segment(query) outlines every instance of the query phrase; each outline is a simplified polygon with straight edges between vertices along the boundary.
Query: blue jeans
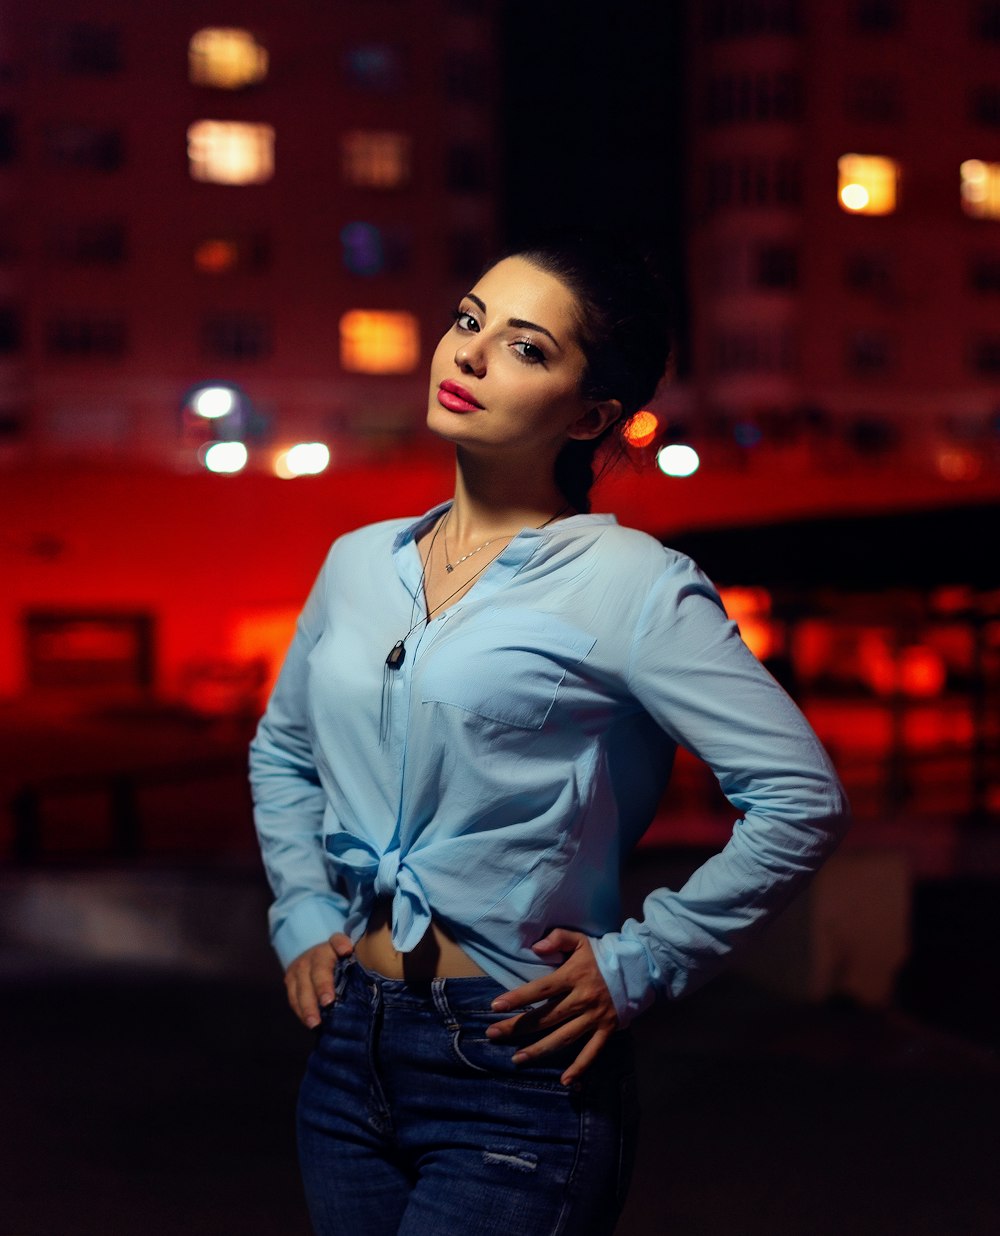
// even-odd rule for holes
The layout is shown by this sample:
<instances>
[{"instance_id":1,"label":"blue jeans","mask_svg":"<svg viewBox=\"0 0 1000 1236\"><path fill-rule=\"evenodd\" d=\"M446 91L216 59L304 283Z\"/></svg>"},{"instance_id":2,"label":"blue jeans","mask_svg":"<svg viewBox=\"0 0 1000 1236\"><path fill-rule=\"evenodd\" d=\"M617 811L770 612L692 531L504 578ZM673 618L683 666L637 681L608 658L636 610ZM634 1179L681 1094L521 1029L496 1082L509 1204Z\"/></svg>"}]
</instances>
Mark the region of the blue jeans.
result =
<instances>
[{"instance_id":1,"label":"blue jeans","mask_svg":"<svg viewBox=\"0 0 1000 1236\"><path fill-rule=\"evenodd\" d=\"M504 990L492 978L449 978L414 982L383 978L351 958L337 964L337 1001L326 1009L298 1100L299 1161L316 1236L438 1236L451 1231L467 1236L610 1236L622 1205L634 1157L637 1113L631 1046L627 1033L619 1031L577 1083L564 1088L558 1077L580 1049L580 1043L526 1066L511 1063L517 1044L487 1039L485 1027L510 1015L491 1012L489 1002Z\"/></svg>"}]
</instances>

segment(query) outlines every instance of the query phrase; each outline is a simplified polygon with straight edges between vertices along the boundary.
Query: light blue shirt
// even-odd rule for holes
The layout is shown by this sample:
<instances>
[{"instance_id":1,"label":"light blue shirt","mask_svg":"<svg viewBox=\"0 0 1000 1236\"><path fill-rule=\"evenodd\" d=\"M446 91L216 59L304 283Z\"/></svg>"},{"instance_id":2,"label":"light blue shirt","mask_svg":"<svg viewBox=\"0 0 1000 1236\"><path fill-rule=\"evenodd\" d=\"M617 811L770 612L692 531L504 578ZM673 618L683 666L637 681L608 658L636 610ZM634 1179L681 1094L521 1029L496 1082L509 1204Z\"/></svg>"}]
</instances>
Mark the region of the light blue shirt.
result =
<instances>
[{"instance_id":1,"label":"light blue shirt","mask_svg":"<svg viewBox=\"0 0 1000 1236\"><path fill-rule=\"evenodd\" d=\"M531 946L557 925L587 933L623 1025L659 995L678 997L715 972L738 941L783 906L832 850L846 825L846 799L828 758L799 710L744 645L711 583L689 559L605 514L579 515L516 535L459 601L411 632L399 669L384 666L389 649L424 615L417 538L447 506L445 502L418 519L396 519L361 528L336 540L302 611L294 639L251 748L251 778L264 863L276 898L270 916L273 944L283 965L338 930L359 939L378 896L392 897L392 940L401 952L412 950L434 916L484 971L509 988L547 972ZM642 920L621 921L618 870L655 815L679 744L708 763L740 817L725 848L699 868L680 891L657 890L645 900Z\"/></svg>"}]
</instances>

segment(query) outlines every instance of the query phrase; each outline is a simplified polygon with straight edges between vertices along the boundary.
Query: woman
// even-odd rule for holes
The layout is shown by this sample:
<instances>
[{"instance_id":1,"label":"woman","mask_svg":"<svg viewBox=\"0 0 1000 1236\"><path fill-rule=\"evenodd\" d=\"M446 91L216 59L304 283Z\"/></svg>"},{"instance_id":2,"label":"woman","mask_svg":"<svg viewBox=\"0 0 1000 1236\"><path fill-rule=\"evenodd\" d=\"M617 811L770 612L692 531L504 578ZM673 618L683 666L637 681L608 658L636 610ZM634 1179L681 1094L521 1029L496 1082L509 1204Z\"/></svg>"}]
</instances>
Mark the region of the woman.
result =
<instances>
[{"instance_id":1,"label":"woman","mask_svg":"<svg viewBox=\"0 0 1000 1236\"><path fill-rule=\"evenodd\" d=\"M627 1182L636 1123L627 1024L657 997L677 998L715 972L736 944L783 905L831 851L843 829L847 805L830 764L803 716L743 645L710 583L688 559L588 508L594 454L652 394L666 363L666 323L655 287L640 260L590 242L524 250L493 265L461 302L433 357L427 426L456 446L455 496L422 516L366 526L336 541L302 612L295 639L252 747L252 781L263 856L276 897L270 921L292 1008L307 1026L321 1028L299 1099L300 1157L313 1226L321 1234L612 1233ZM708 762L740 816L729 843L677 892L659 889L646 900L643 920L620 923L618 868L652 818L680 743Z\"/></svg>"}]
</instances>

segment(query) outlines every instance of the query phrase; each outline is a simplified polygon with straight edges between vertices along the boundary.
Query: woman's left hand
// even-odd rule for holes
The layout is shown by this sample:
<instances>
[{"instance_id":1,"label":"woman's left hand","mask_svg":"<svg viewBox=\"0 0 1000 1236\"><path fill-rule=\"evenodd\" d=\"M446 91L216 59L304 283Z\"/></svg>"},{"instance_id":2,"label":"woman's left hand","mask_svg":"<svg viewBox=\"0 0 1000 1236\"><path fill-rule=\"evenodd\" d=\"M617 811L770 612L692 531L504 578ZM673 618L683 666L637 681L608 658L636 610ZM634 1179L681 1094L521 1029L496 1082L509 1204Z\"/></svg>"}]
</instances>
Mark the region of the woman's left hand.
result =
<instances>
[{"instance_id":1,"label":"woman's left hand","mask_svg":"<svg viewBox=\"0 0 1000 1236\"><path fill-rule=\"evenodd\" d=\"M618 1026L617 1013L609 991L597 965L590 939L582 933L559 928L551 931L532 948L543 957L560 952L568 955L562 965L543 976L514 989L493 1001L494 1011L508 1011L545 1001L541 1006L490 1026L485 1033L491 1038L502 1038L540 1028L556 1027L552 1033L518 1051L513 1058L515 1063L527 1062L587 1036L583 1048L561 1077L562 1084L569 1086L590 1066Z\"/></svg>"}]
</instances>

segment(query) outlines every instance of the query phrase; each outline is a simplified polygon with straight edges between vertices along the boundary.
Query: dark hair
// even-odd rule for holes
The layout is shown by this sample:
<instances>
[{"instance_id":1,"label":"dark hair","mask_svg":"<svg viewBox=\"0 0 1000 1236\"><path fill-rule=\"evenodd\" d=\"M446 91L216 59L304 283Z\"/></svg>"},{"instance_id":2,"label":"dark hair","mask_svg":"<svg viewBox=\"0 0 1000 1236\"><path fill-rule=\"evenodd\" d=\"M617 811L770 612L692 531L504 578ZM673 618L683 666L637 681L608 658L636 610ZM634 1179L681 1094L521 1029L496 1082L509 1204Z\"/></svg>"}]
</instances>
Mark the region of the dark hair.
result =
<instances>
[{"instance_id":1,"label":"dark hair","mask_svg":"<svg viewBox=\"0 0 1000 1236\"><path fill-rule=\"evenodd\" d=\"M622 404L622 416L593 440L568 440L555 461L554 478L568 503L580 512L589 512L595 460L612 442L621 445L620 431L629 418L653 397L670 355L670 331L667 301L649 263L634 249L602 233L573 232L512 250L505 255L519 257L560 280L573 294L577 302L578 340L587 362L580 387L584 398L596 401L616 399Z\"/></svg>"}]
</instances>

